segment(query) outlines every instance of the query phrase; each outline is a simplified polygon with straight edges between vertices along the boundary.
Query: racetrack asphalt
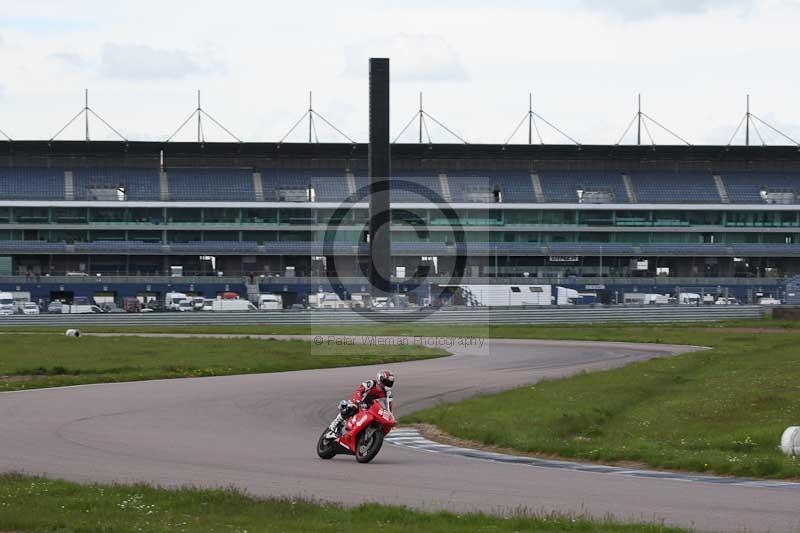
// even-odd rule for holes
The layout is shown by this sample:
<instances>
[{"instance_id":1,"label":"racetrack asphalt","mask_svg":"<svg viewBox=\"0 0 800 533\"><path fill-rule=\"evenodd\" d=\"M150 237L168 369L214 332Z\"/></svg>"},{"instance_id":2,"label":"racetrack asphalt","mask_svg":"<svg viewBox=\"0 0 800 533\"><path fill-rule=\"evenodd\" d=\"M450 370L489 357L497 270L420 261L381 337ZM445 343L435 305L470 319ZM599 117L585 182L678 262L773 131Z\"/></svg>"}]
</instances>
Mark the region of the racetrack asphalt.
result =
<instances>
[{"instance_id":1,"label":"racetrack asphalt","mask_svg":"<svg viewBox=\"0 0 800 533\"><path fill-rule=\"evenodd\" d=\"M84 481L146 482L166 486L234 486L259 496L298 496L350 505L367 501L410 506L424 510L483 511L503 514L519 510L573 513L631 521L659 522L703 530L800 531L800 491L777 488L713 484L505 464L386 445L373 462L362 466L351 457L339 456L327 462L316 458L316 439L335 413L338 400L345 398L360 381L373 377L379 366L265 374L90 385L0 394L0 469ZM398 378L395 395L399 414L442 403L583 371L606 369L639 360L682 353L694 348L683 346L589 342L485 339L483 344L450 346L451 357L391 365ZM315 349L324 351L327 337Z\"/></svg>"}]
</instances>

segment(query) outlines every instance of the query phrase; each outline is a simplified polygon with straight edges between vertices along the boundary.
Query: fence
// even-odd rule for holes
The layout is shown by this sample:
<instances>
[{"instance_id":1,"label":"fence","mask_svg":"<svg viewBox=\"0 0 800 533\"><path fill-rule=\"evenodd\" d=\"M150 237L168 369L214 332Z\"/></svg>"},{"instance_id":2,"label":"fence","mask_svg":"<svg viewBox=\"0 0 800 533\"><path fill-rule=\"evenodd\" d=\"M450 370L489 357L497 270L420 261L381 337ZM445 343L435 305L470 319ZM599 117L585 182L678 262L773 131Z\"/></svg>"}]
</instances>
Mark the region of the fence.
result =
<instances>
[{"instance_id":1,"label":"fence","mask_svg":"<svg viewBox=\"0 0 800 533\"><path fill-rule=\"evenodd\" d=\"M357 312L352 310L314 310L247 312L137 313L132 314L66 315L53 314L34 316L19 315L0 317L0 327L39 326L78 327L85 326L152 326L287 325L326 325L330 326L378 323L400 324L418 322L422 324L481 324L488 325L511 324L574 324L608 322L650 323L701 322L763 317L767 310L759 306L643 306L639 307L554 307L519 309L443 309L430 312L397 310Z\"/></svg>"}]
</instances>

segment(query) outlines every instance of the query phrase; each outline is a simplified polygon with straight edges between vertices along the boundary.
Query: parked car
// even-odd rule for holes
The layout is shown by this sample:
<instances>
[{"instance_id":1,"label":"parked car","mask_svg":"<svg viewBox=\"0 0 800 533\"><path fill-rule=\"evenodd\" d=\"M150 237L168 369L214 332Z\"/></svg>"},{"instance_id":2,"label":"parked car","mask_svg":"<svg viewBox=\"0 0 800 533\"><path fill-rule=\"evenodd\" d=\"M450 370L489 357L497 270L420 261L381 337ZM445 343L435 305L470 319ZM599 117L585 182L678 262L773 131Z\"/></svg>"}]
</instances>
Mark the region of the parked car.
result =
<instances>
[{"instance_id":1,"label":"parked car","mask_svg":"<svg viewBox=\"0 0 800 533\"><path fill-rule=\"evenodd\" d=\"M40 315L40 309L38 305L34 302L27 302L23 304L22 310L22 314L27 315Z\"/></svg>"},{"instance_id":2,"label":"parked car","mask_svg":"<svg viewBox=\"0 0 800 533\"><path fill-rule=\"evenodd\" d=\"M47 313L62 313L63 311L64 304L62 302L58 301L53 301L48 304L47 309Z\"/></svg>"},{"instance_id":3,"label":"parked car","mask_svg":"<svg viewBox=\"0 0 800 533\"><path fill-rule=\"evenodd\" d=\"M101 305L102 310L106 313L123 313L127 312L124 309L120 308L113 302L108 302Z\"/></svg>"},{"instance_id":4,"label":"parked car","mask_svg":"<svg viewBox=\"0 0 800 533\"><path fill-rule=\"evenodd\" d=\"M194 306L193 302L187 299L188 300L182 300L177 303L177 307L174 309L180 312L189 312L194 311Z\"/></svg>"}]
</instances>

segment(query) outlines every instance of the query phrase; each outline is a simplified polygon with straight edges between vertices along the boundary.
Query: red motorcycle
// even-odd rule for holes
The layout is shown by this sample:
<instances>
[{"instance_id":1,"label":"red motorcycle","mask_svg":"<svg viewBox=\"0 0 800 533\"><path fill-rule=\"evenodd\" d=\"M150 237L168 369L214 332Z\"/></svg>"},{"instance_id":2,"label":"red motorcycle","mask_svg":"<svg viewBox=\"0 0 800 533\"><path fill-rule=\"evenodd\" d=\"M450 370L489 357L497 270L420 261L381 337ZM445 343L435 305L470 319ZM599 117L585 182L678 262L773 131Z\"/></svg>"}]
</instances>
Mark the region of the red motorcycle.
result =
<instances>
[{"instance_id":1,"label":"red motorcycle","mask_svg":"<svg viewBox=\"0 0 800 533\"><path fill-rule=\"evenodd\" d=\"M317 455L323 459L330 459L338 454L355 455L357 461L361 463L369 463L381 449L385 435L389 433L396 423L391 408L385 398L374 400L369 407L361 406L358 412L349 418L338 436L328 428L323 432L317 443Z\"/></svg>"}]
</instances>

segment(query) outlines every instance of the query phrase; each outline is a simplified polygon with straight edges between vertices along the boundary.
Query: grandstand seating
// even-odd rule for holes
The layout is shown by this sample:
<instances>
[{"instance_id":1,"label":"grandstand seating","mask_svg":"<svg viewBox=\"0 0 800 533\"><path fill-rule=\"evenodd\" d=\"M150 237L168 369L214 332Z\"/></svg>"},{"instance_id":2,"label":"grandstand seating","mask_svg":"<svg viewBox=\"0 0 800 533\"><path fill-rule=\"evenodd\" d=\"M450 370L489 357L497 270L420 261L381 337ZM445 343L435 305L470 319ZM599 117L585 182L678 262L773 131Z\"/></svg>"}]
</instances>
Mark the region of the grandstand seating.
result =
<instances>
[{"instance_id":1,"label":"grandstand seating","mask_svg":"<svg viewBox=\"0 0 800 533\"><path fill-rule=\"evenodd\" d=\"M406 182L402 188L395 182L393 182L391 197L392 202L412 202L425 203L429 202L430 190L434 195L443 198L446 202L439 180L438 174L434 172L419 172L399 171L393 173L392 177L398 181ZM363 175L355 175L356 190L358 191L368 186L369 182L368 177ZM363 201L368 200L364 197Z\"/></svg>"},{"instance_id":2,"label":"grandstand seating","mask_svg":"<svg viewBox=\"0 0 800 533\"><path fill-rule=\"evenodd\" d=\"M633 253L633 249L630 244L618 243L553 243L549 245L550 253L557 254L581 254L585 253L598 254L629 254Z\"/></svg>"},{"instance_id":3,"label":"grandstand seating","mask_svg":"<svg viewBox=\"0 0 800 533\"><path fill-rule=\"evenodd\" d=\"M343 170L329 169L314 169L282 170L276 171L262 171L262 180L264 191L264 198L271 200L276 197L276 190L284 187L303 188L310 186L315 190L315 202L342 202L350 196L350 192L348 188L346 174Z\"/></svg>"},{"instance_id":4,"label":"grandstand seating","mask_svg":"<svg viewBox=\"0 0 800 533\"><path fill-rule=\"evenodd\" d=\"M15 251L31 253L56 253L65 251L65 244L60 242L50 242L38 240L0 240L0 251L4 252Z\"/></svg>"},{"instance_id":5,"label":"grandstand seating","mask_svg":"<svg viewBox=\"0 0 800 533\"><path fill-rule=\"evenodd\" d=\"M392 189L391 196L393 201L400 202L427 202L432 201L430 197L437 198L441 198L446 201L443 194L438 174L431 172L405 172L393 172ZM403 182L402 188L398 182Z\"/></svg>"},{"instance_id":6,"label":"grandstand seating","mask_svg":"<svg viewBox=\"0 0 800 533\"><path fill-rule=\"evenodd\" d=\"M78 168L72 168L74 199L79 200L91 200L98 199L91 189L109 189L124 187L127 200L145 200L156 201L160 199L159 168L138 168L124 167L102 168Z\"/></svg>"},{"instance_id":7,"label":"grandstand seating","mask_svg":"<svg viewBox=\"0 0 800 533\"><path fill-rule=\"evenodd\" d=\"M721 199L715 185L711 174L684 172L679 173L667 172L640 172L631 174L631 179L639 203L720 203Z\"/></svg>"},{"instance_id":8,"label":"grandstand seating","mask_svg":"<svg viewBox=\"0 0 800 533\"><path fill-rule=\"evenodd\" d=\"M726 247L718 244L686 244L677 243L673 244L644 244L640 246L642 254L663 255L724 255L726 252Z\"/></svg>"},{"instance_id":9,"label":"grandstand seating","mask_svg":"<svg viewBox=\"0 0 800 533\"><path fill-rule=\"evenodd\" d=\"M125 253L150 253L157 254L162 252L162 245L159 243L151 243L136 241L94 241L96 242L75 243L75 252L102 252Z\"/></svg>"},{"instance_id":10,"label":"grandstand seating","mask_svg":"<svg viewBox=\"0 0 800 533\"><path fill-rule=\"evenodd\" d=\"M171 251L176 252L182 252L180 251L203 253L213 252L218 253L253 253L258 251L258 243L253 241L196 241L198 242L180 243L174 243L170 244Z\"/></svg>"},{"instance_id":11,"label":"grandstand seating","mask_svg":"<svg viewBox=\"0 0 800 533\"><path fill-rule=\"evenodd\" d=\"M197 201L256 201L252 174L252 170L229 168L175 168L167 170L170 200Z\"/></svg>"},{"instance_id":12,"label":"grandstand seating","mask_svg":"<svg viewBox=\"0 0 800 533\"><path fill-rule=\"evenodd\" d=\"M800 305L800 276L796 276L791 278L786 281L786 303L792 305Z\"/></svg>"},{"instance_id":13,"label":"grandstand seating","mask_svg":"<svg viewBox=\"0 0 800 533\"><path fill-rule=\"evenodd\" d=\"M738 255L752 255L756 256L763 255L772 255L776 254L785 255L800 255L800 244L734 244L733 247L734 253Z\"/></svg>"},{"instance_id":14,"label":"grandstand seating","mask_svg":"<svg viewBox=\"0 0 800 533\"><path fill-rule=\"evenodd\" d=\"M493 190L500 189L503 203L535 203L536 199L529 173L524 171L452 171L447 173L448 191L442 189L438 173L434 171L397 171L393 177L410 183L409 190L394 188L392 197L395 202L425 202L424 191L429 190L451 202L494 201ZM168 170L169 199L180 201L256 201L251 170L238 168L174 168ZM160 200L159 172L157 168L120 167L72 167L74 200L85 200L118 198L112 191L122 185L127 200ZM639 203L720 203L721 199L710 172L632 172L631 181ZM263 197L265 201L275 201L280 189L302 190L310 186L315 190L315 202L345 202L351 195L345 171L340 169L289 170L263 169L262 173ZM540 171L539 175L545 202L577 203L577 190L611 192L614 203L628 203L629 199L621 175L613 172L567 171ZM64 169L44 167L2 167L0 171L0 200L65 200ZM800 172L755 172L721 172L730 202L736 204L764 204L760 191L786 192L800 199ZM355 176L356 189L367 186L368 178L363 173ZM100 198L94 189L109 189L109 194Z\"/></svg>"},{"instance_id":15,"label":"grandstand seating","mask_svg":"<svg viewBox=\"0 0 800 533\"><path fill-rule=\"evenodd\" d=\"M63 168L27 167L0 167L0 199L7 200L53 200L64 199L65 185Z\"/></svg>"},{"instance_id":16,"label":"grandstand seating","mask_svg":"<svg viewBox=\"0 0 800 533\"><path fill-rule=\"evenodd\" d=\"M523 171L516 171L466 172L454 171L448 173L448 182L452 202L469 202L470 200L467 195L470 186L489 186L493 189L498 188L502 193L502 203L534 203L536 200L530 173Z\"/></svg>"},{"instance_id":17,"label":"grandstand seating","mask_svg":"<svg viewBox=\"0 0 800 533\"><path fill-rule=\"evenodd\" d=\"M626 189L620 173L581 172L573 171L565 171L559 172L547 171L538 173L546 202L557 202L576 203L578 199L577 190L591 191L608 190L612 192L614 203L627 203L628 201Z\"/></svg>"},{"instance_id":18,"label":"grandstand seating","mask_svg":"<svg viewBox=\"0 0 800 533\"><path fill-rule=\"evenodd\" d=\"M760 194L762 189L771 190L789 190L800 193L800 173L751 172L720 172L731 203L741 203L758 204L765 203Z\"/></svg>"},{"instance_id":19,"label":"grandstand seating","mask_svg":"<svg viewBox=\"0 0 800 533\"><path fill-rule=\"evenodd\" d=\"M488 175L462 176L448 174L447 179L450 194L451 202L476 202L481 196L492 197L489 201L494 202L494 190L500 188L498 182ZM478 193L482 191L483 195Z\"/></svg>"}]
</instances>

